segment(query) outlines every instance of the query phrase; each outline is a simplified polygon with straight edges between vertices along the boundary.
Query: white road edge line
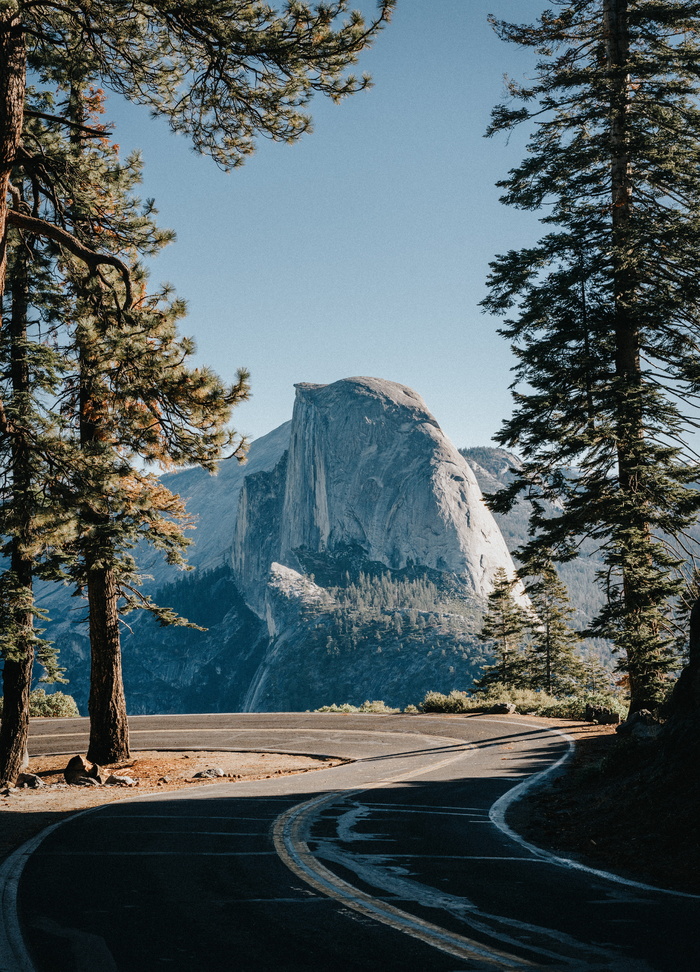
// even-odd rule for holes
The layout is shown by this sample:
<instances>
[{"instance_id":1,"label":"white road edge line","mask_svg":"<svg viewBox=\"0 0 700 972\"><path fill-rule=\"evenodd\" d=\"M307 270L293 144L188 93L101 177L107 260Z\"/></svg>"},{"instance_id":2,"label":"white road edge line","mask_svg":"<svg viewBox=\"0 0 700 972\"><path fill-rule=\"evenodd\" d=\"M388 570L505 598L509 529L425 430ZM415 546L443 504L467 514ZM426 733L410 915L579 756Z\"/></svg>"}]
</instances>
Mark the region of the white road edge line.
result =
<instances>
[{"instance_id":1,"label":"white road edge line","mask_svg":"<svg viewBox=\"0 0 700 972\"><path fill-rule=\"evenodd\" d=\"M490 808L489 815L491 822L502 832L521 847L546 862L582 872L613 882L641 890L690 899L700 899L699 895L659 887L625 878L621 876L601 869L597 869L571 859L558 856L528 842L506 823L505 817L512 804L521 799L527 792L544 784L548 777L560 770L572 755L575 745L574 739L564 731L550 727L543 727L528 723L508 720L510 724L542 729L561 736L568 742L568 750L556 763L544 770L526 779L502 795ZM500 720L491 720L485 719L480 721L500 722Z\"/></svg>"},{"instance_id":2,"label":"white road edge line","mask_svg":"<svg viewBox=\"0 0 700 972\"><path fill-rule=\"evenodd\" d=\"M77 812L46 828L22 845L6 859L0 868L0 972L37 972L24 943L20 927L17 906L18 891L20 879L29 858L46 838L63 824L82 816L102 810L105 805L98 805ZM421 733L411 733L411 735L430 740L436 739L457 743L467 749L472 745L454 737L425 735ZM157 795L156 794L131 795L121 800L112 802L109 806L119 803L134 802L151 798ZM377 732L382 735L401 735L394 732L376 730L342 730L349 732ZM221 786L216 781L198 788ZM345 763L360 762L361 760L346 759ZM327 730L315 730L322 733ZM277 782L280 777L273 777ZM178 733L182 730L171 730ZM67 732L66 736L74 735ZM183 731L194 732L190 729Z\"/></svg>"},{"instance_id":3,"label":"white road edge line","mask_svg":"<svg viewBox=\"0 0 700 972\"><path fill-rule=\"evenodd\" d=\"M80 817L103 810L107 806L111 807L123 803L130 803L157 797L158 793L147 793L138 795L131 795L107 804L98 805L76 812L41 831L22 845L8 857L0 867L0 972L38 972L26 948L20 928L17 905L19 882L28 860L44 840L58 828ZM221 786L222 781L214 781L197 788L201 790ZM272 777L277 782L280 777Z\"/></svg>"}]
</instances>

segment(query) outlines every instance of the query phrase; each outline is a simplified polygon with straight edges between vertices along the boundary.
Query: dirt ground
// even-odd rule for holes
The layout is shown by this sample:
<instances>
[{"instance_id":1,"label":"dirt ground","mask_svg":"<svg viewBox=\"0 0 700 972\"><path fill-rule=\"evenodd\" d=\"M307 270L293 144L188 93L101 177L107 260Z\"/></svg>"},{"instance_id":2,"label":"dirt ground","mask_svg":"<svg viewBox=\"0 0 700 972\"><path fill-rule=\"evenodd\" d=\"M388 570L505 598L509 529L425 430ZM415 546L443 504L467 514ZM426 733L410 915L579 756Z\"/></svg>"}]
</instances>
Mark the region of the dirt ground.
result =
<instances>
[{"instance_id":1,"label":"dirt ground","mask_svg":"<svg viewBox=\"0 0 700 972\"><path fill-rule=\"evenodd\" d=\"M246 781L302 773L334 766L345 761L340 759L267 753L197 751L173 752L145 751L136 753L128 760L105 768L109 773L134 779L135 785L68 786L62 775L70 756L40 756L32 758L26 772L37 775L45 785L37 789L15 787L5 796L0 796L0 861L28 839L46 827L77 811L138 795L214 785L218 782ZM226 776L216 779L193 779L194 774L214 767L222 769Z\"/></svg>"}]
</instances>

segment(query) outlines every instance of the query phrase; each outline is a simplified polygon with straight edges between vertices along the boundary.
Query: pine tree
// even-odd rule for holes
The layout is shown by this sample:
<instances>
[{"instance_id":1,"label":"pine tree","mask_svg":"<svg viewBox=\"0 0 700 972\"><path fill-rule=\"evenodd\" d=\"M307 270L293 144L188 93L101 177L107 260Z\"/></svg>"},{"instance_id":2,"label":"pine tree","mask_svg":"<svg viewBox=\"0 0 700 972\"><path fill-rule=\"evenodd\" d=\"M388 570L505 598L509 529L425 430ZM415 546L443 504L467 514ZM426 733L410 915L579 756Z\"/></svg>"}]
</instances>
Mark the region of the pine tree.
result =
<instances>
[{"instance_id":1,"label":"pine tree","mask_svg":"<svg viewBox=\"0 0 700 972\"><path fill-rule=\"evenodd\" d=\"M346 73L390 16L394 0L380 0L378 17L368 25L357 12L336 27L337 20L347 11L347 0L336 0L313 8L307 3L295 0L280 11L259 0L125 0L112 0L108 3L80 2L68 5L49 1L39 5L21 0L0 3L0 183L0 295L4 287L7 224L51 235L52 226L26 222L28 218L16 205L7 206L8 185L13 167L39 161L33 146L22 142L27 66L45 80L55 73L68 78L77 55L87 68L80 80L98 81L167 118L173 130L188 134L197 150L213 157L224 168L240 165L253 150L258 135L292 142L310 129L310 119L303 109L315 93L322 93L337 101L366 87L370 79ZM95 240L81 256L94 262Z\"/></svg>"},{"instance_id":2,"label":"pine tree","mask_svg":"<svg viewBox=\"0 0 700 972\"><path fill-rule=\"evenodd\" d=\"M579 685L582 674L582 663L576 652L582 636L570 627L570 620L574 612L570 605L567 589L558 576L553 564L549 561L543 564L538 577L525 586L531 601L534 615L528 647L527 675L528 687L543 690L550 694L559 695L569 693Z\"/></svg>"},{"instance_id":3,"label":"pine tree","mask_svg":"<svg viewBox=\"0 0 700 972\"><path fill-rule=\"evenodd\" d=\"M49 548L58 549L65 538L65 521L53 508L53 487L65 457L60 435L61 421L47 410L47 404L55 394L61 375L61 355L41 339L40 327L53 315L47 256L27 238L11 249L9 264L10 285L3 301L3 321L0 333L0 382L6 407L0 443L0 459L4 471L0 492L0 534L3 538L4 567L0 579L0 645L4 701L0 733L0 781L15 781L26 759L29 718L29 696L36 657L44 668L46 681L61 680L54 653L35 626L35 618L42 615L34 605L34 583Z\"/></svg>"},{"instance_id":4,"label":"pine tree","mask_svg":"<svg viewBox=\"0 0 700 972\"><path fill-rule=\"evenodd\" d=\"M479 689L497 682L509 687L521 687L523 678L523 667L525 663L524 642L528 626L528 616L516 600L513 592L518 580L510 577L504 568L497 568L494 577L494 587L488 598L487 607L478 637L483 641L492 644L497 656L497 661L494 665L486 667L482 676L474 685Z\"/></svg>"},{"instance_id":5,"label":"pine tree","mask_svg":"<svg viewBox=\"0 0 700 972\"><path fill-rule=\"evenodd\" d=\"M547 550L559 561L575 556L577 539L584 534L598 540L606 563L600 577L607 604L596 621L595 632L613 639L630 679L631 710L658 705L674 660L669 622L670 605L679 592L679 555L669 542L698 517L700 495L692 486L699 472L683 442L700 400L700 277L700 213L699 4L637 0L560 0L532 26L493 22L502 39L537 49L540 57L532 85L509 84L513 103L495 108L490 134L530 122L532 129L527 159L502 182L504 203L527 209L546 208L547 233L536 245L501 256L493 263L486 308L499 315L512 313L501 331L511 341L518 360L514 388L515 412L497 437L501 445L518 449L525 462L514 483L494 501L494 509L507 510L521 493L534 502L530 541L519 554L525 570ZM542 500L555 504L556 514L551 516Z\"/></svg>"},{"instance_id":6,"label":"pine tree","mask_svg":"<svg viewBox=\"0 0 700 972\"><path fill-rule=\"evenodd\" d=\"M166 290L150 294L138 256L155 254L170 237L154 226L152 203L142 208L133 191L141 176L138 158L120 163L106 137L88 152L78 139L64 139L61 125L35 123L34 140L43 146L45 163L33 182L34 208L82 246L82 241L98 237L103 252L115 258L96 273L57 241L51 241L51 274L44 296L51 295L53 340L62 363L61 387L52 389L55 416L60 417L61 437L51 454L53 463L60 454L49 511L58 522L73 522L72 539L51 557L53 576L70 576L88 595L91 646L90 757L104 764L128 755L128 733L120 663L119 612L145 606L165 622L178 621L173 611L159 609L138 591L139 576L130 550L143 540L163 550L170 563L181 563L187 542L182 531L188 525L182 503L153 475L140 471L142 462L164 466L198 463L212 469L224 448L239 453L241 444L227 426L232 406L247 396L247 375L242 371L235 386L227 387L207 368L192 369L187 362L195 346L176 332L185 307ZM33 662L28 637L17 682L6 687L6 713L25 711ZM21 354L24 339L9 329L10 357ZM12 291L25 285L16 258L11 266ZM8 717L6 743L19 738ZM21 507L16 494L10 506L16 518ZM100 96L88 100L99 109Z\"/></svg>"},{"instance_id":7,"label":"pine tree","mask_svg":"<svg viewBox=\"0 0 700 972\"><path fill-rule=\"evenodd\" d=\"M79 499L79 532L71 574L88 592L91 650L90 735L89 758L105 764L128 756L128 734L122 678L119 627L120 600L127 610L141 605L156 612L161 621L176 621L174 612L163 611L138 594L138 575L130 550L142 539L164 550L171 563L182 562L184 511L181 503L153 476L139 472L138 460L165 466L196 463L212 469L226 446L241 454L241 445L227 426L233 406L247 396L247 375L241 371L237 384L227 389L210 369L191 369L186 361L195 350L192 342L178 337L176 326L185 306L165 293L147 294L147 275L137 258L155 253L168 239L152 222L152 204L141 210L132 190L141 177L137 158L120 166L109 144L88 149L76 145L70 159L75 187L69 212L72 233L81 241L100 237L102 250L113 252L128 268L129 279L140 288L125 313L111 293L120 280L86 276L79 261L66 270L74 296L73 351L77 367L72 401L79 445L75 494ZM69 105L86 106L86 94L71 87ZM100 110L99 98L92 97L94 109Z\"/></svg>"}]
</instances>

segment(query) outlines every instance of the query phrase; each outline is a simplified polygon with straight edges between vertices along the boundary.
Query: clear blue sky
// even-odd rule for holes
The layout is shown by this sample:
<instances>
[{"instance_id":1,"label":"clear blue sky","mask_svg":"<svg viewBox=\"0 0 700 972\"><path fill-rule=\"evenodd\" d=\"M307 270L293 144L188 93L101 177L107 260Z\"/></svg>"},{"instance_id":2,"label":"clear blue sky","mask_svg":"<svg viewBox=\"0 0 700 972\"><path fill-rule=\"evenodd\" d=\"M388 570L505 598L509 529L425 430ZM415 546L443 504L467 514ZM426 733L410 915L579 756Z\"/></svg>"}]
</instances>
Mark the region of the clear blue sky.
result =
<instances>
[{"instance_id":1,"label":"clear blue sky","mask_svg":"<svg viewBox=\"0 0 700 972\"><path fill-rule=\"evenodd\" d=\"M263 141L244 167L227 175L191 151L185 137L172 135L144 109L110 99L109 112L116 123L115 138L124 149L141 148L145 163L144 196L155 196L161 225L175 229L178 239L153 263L153 280L171 282L190 307L181 330L197 339L198 358L231 380L240 365L252 372L253 400L237 409L234 425L255 438L291 418L295 381L328 382L358 374L387 378L416 388L457 447L487 444L510 409L511 352L496 332L497 322L479 311L489 260L498 252L530 243L539 229L535 216L502 207L494 182L523 157L525 136L483 138L491 107L503 98L503 74L521 77L533 68L532 54L499 42L486 21L487 14L528 22L547 5L541 0L400 0L393 20L358 65L373 75L374 87L336 106L321 98L313 102L314 131L294 146ZM370 13L374 5L360 0L355 5Z\"/></svg>"}]
</instances>

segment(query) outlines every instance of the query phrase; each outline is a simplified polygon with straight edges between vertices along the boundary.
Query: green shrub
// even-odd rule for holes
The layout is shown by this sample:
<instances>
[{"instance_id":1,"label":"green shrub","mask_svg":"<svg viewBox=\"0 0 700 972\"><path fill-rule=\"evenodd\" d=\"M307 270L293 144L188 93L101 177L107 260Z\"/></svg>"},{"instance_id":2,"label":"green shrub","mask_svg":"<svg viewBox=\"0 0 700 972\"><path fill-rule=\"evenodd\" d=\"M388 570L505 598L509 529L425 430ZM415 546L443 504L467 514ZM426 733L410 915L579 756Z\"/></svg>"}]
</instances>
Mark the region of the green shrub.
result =
<instances>
[{"instance_id":1,"label":"green shrub","mask_svg":"<svg viewBox=\"0 0 700 972\"><path fill-rule=\"evenodd\" d=\"M80 713L73 697L59 691L49 694L40 686L31 692L29 698L29 709L31 717L78 717ZM2 698L0 698L0 714L2 714Z\"/></svg>"},{"instance_id":2,"label":"green shrub","mask_svg":"<svg viewBox=\"0 0 700 972\"><path fill-rule=\"evenodd\" d=\"M464 692L453 691L448 695L436 692L428 692L419 707L425 712L460 713L475 711L483 708L483 703Z\"/></svg>"},{"instance_id":3,"label":"green shrub","mask_svg":"<svg viewBox=\"0 0 700 972\"><path fill-rule=\"evenodd\" d=\"M500 703L514 703L518 713L545 717L583 720L586 706L607 707L618 713L624 718L627 708L626 702L615 696L603 693L590 693L562 698L556 698L544 692L530 689L510 688L500 683L495 683L486 690L472 693L454 691L447 695L428 691L420 707L425 712L462 713L482 711Z\"/></svg>"},{"instance_id":4,"label":"green shrub","mask_svg":"<svg viewBox=\"0 0 700 972\"><path fill-rule=\"evenodd\" d=\"M339 705L333 704L320 707L313 711L324 713L362 713L385 714L395 714L401 711L397 708L392 708L386 705L383 701L379 700L372 701L366 700L361 706L357 706L347 703Z\"/></svg>"},{"instance_id":5,"label":"green shrub","mask_svg":"<svg viewBox=\"0 0 700 972\"><path fill-rule=\"evenodd\" d=\"M570 696L563 699L553 700L551 704L544 706L535 714L555 718L565 718L583 721L586 707L590 705L599 708L609 708L616 712L624 719L627 713L628 706L626 702L618 697L604 693L587 693L582 695Z\"/></svg>"}]
</instances>

